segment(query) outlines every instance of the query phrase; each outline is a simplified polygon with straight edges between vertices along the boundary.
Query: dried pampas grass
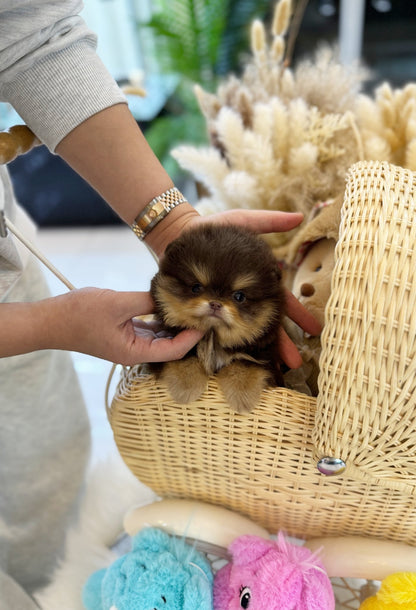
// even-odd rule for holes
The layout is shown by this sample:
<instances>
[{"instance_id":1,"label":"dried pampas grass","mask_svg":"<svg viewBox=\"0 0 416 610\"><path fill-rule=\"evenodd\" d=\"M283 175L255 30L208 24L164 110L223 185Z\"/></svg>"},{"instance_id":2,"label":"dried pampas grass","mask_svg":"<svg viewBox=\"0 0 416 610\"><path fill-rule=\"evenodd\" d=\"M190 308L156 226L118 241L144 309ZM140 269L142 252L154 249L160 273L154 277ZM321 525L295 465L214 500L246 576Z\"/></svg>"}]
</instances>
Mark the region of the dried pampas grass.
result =
<instances>
[{"instance_id":1,"label":"dried pampas grass","mask_svg":"<svg viewBox=\"0 0 416 610\"><path fill-rule=\"evenodd\" d=\"M331 199L344 192L346 174L351 165L360 160L380 160L416 170L416 84L408 85L400 90L393 90L386 84L377 89L374 99L361 93L362 84L369 74L361 65L344 66L338 61L336 49L322 46L312 58L302 61L294 68L287 66L285 37L290 27L292 9L290 0L280 0L276 7L269 35L262 22L255 20L251 28L251 56L240 78L231 74L213 95L196 86L195 93L210 136L210 147L200 148L184 145L173 150L172 154L182 167L192 173L210 194L196 205L202 215L233 207L293 211L301 211L306 217L317 202ZM290 240L296 230L288 234L276 234L268 240L277 247Z\"/></svg>"},{"instance_id":2,"label":"dried pampas grass","mask_svg":"<svg viewBox=\"0 0 416 610\"><path fill-rule=\"evenodd\" d=\"M232 75L218 89L215 95L207 93L197 85L195 92L201 111L205 117L211 144L207 149L183 145L173 150L172 154L182 167L190 172L208 191L211 196L198 203L198 210L205 215L213 210L238 207L247 208L309 212L316 201L332 197L344 189L346 171L350 165L361 158L360 144L351 117L356 95L365 74L362 69L349 70L340 66L332 49L319 49L313 62L302 62L294 71L285 65L285 36L291 19L291 1L281 0L276 7L269 40L263 23L255 19L251 28L252 59L246 66L240 79ZM271 240L273 245L280 245L289 238L289 234L275 234Z\"/></svg>"},{"instance_id":3,"label":"dried pampas grass","mask_svg":"<svg viewBox=\"0 0 416 610\"><path fill-rule=\"evenodd\" d=\"M371 160L384 160L412 170L416 170L416 84L411 83L400 89L393 90L387 82L376 89L374 99L367 96L360 96L357 101L357 118L362 136L365 158Z\"/></svg>"}]
</instances>

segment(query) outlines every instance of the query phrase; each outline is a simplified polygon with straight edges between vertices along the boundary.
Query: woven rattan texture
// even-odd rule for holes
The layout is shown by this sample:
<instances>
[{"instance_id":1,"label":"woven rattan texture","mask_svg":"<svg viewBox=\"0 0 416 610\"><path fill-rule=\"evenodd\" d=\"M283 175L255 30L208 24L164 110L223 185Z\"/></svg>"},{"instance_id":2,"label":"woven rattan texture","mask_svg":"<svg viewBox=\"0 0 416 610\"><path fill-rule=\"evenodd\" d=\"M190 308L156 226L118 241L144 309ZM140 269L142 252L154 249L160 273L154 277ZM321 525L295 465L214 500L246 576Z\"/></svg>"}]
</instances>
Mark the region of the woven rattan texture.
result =
<instances>
[{"instance_id":1,"label":"woven rattan texture","mask_svg":"<svg viewBox=\"0 0 416 610\"><path fill-rule=\"evenodd\" d=\"M119 451L133 473L162 497L189 498L221 505L247 515L275 534L280 527L290 534L302 538L324 535L363 535L416 543L416 514L414 496L379 486L374 482L352 478L347 475L329 478L319 474L313 456L311 437L315 416L315 399L280 388L265 391L260 405L249 415L240 415L230 411L224 402L214 377L210 381L208 389L198 401L189 405L180 405L172 401L164 388L156 384L153 376L141 375L137 368L124 369L109 412L109 418Z\"/></svg>"},{"instance_id":2,"label":"woven rattan texture","mask_svg":"<svg viewBox=\"0 0 416 610\"><path fill-rule=\"evenodd\" d=\"M195 499L224 506L249 516L275 534L279 528L299 538L319 536L354 535L380 538L416 544L416 408L416 252L415 177L412 172L383 163L370 162L353 165L348 176L330 300L326 309L318 399L280 388L270 389L263 393L261 403L250 415L239 415L229 410L213 377L201 399L191 405L178 405L172 401L164 388L157 385L153 377L141 374L137 368L124 369L108 415L120 453L135 475L161 496ZM348 463L345 473L327 478L318 472L315 461L321 456L341 457Z\"/></svg>"},{"instance_id":3,"label":"woven rattan texture","mask_svg":"<svg viewBox=\"0 0 416 610\"><path fill-rule=\"evenodd\" d=\"M395 485L404 492L415 494L416 466L416 178L413 172L385 163L359 163L352 167L348 177L330 299L326 312L326 323L322 338L323 350L321 357L316 429L312 437L318 454L342 457L354 471L354 477L377 477L380 484Z\"/></svg>"}]
</instances>

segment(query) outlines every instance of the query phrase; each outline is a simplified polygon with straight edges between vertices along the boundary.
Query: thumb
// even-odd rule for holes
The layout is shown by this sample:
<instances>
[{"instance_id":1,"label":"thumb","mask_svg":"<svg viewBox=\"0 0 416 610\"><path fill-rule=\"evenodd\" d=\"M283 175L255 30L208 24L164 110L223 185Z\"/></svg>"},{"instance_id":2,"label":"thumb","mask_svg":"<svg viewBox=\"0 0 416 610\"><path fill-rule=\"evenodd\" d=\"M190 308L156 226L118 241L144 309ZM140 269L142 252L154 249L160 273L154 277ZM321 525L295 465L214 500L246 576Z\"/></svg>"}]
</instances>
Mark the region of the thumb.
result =
<instances>
[{"instance_id":1,"label":"thumb","mask_svg":"<svg viewBox=\"0 0 416 610\"><path fill-rule=\"evenodd\" d=\"M114 312L119 319L120 317L123 322L130 319L153 313L154 309L154 302L149 292L135 292L121 291L119 292L115 292L114 305Z\"/></svg>"},{"instance_id":2,"label":"thumb","mask_svg":"<svg viewBox=\"0 0 416 610\"><path fill-rule=\"evenodd\" d=\"M172 338L159 337L153 340L149 349L147 360L149 362L162 362L181 359L184 356L198 343L203 336L202 332L192 329L188 329L182 331Z\"/></svg>"}]
</instances>

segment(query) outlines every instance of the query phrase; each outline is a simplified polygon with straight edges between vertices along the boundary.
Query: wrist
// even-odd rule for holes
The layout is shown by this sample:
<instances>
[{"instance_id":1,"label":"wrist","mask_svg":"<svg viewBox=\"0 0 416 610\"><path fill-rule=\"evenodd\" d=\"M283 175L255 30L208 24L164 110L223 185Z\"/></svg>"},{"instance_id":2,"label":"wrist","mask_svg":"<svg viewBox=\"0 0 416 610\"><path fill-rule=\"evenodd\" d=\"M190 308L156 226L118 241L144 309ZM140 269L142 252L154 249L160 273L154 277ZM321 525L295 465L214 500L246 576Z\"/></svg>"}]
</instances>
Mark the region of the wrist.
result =
<instances>
[{"instance_id":1,"label":"wrist","mask_svg":"<svg viewBox=\"0 0 416 610\"><path fill-rule=\"evenodd\" d=\"M42 327L42 332L37 341L37 349L54 349L63 350L71 349L68 339L71 333L68 329L71 320L74 314L74 306L67 302L72 300L72 291L61 295L50 297L37 302L35 305L38 324L41 329Z\"/></svg>"},{"instance_id":2,"label":"wrist","mask_svg":"<svg viewBox=\"0 0 416 610\"><path fill-rule=\"evenodd\" d=\"M149 249L160 259L169 243L178 237L182 232L195 218L201 216L193 207L188 201L182 203L170 211L167 216L156 225L152 229L145 237L144 242Z\"/></svg>"}]
</instances>

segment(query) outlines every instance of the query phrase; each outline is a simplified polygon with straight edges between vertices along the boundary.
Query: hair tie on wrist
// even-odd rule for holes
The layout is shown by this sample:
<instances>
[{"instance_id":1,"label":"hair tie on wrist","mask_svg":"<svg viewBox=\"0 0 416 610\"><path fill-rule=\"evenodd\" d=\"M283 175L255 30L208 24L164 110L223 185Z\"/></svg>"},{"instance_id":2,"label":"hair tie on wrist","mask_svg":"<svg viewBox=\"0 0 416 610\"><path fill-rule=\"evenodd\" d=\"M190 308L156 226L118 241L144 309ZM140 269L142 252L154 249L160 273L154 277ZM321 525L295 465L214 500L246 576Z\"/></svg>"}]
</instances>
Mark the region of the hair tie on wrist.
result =
<instances>
[{"instance_id":1,"label":"hair tie on wrist","mask_svg":"<svg viewBox=\"0 0 416 610\"><path fill-rule=\"evenodd\" d=\"M166 217L168 213L178 205L187 201L183 194L175 187L173 187L151 200L138 215L131 226L131 228L136 235L140 240L144 240L147 235L162 219Z\"/></svg>"}]
</instances>

